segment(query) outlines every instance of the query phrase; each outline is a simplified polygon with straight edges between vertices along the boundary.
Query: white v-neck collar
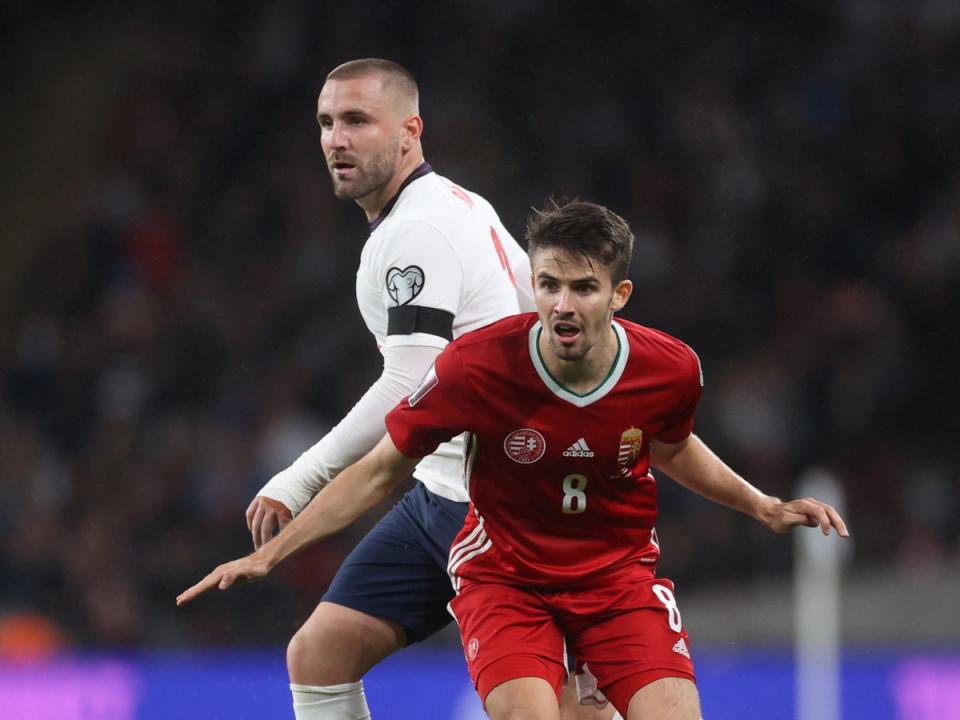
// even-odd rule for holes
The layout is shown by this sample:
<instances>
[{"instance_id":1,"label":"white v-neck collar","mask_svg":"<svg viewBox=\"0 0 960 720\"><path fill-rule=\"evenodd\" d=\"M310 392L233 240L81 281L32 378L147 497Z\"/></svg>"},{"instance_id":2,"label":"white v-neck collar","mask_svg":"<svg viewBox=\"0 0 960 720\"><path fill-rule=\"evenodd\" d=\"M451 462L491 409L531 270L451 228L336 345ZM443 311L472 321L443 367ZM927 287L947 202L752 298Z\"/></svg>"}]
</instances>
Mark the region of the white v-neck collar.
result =
<instances>
[{"instance_id":1,"label":"white v-neck collar","mask_svg":"<svg viewBox=\"0 0 960 720\"><path fill-rule=\"evenodd\" d=\"M578 407L584 407L598 401L609 393L618 382L624 371L629 355L629 345L624 329L616 322L611 322L616 335L618 344L618 351L610 371L602 382L596 388L582 395L571 390L556 380L550 373L542 359L539 349L538 340L543 328L539 320L528 331L528 344L530 357L536 371L543 382L554 394Z\"/></svg>"}]
</instances>

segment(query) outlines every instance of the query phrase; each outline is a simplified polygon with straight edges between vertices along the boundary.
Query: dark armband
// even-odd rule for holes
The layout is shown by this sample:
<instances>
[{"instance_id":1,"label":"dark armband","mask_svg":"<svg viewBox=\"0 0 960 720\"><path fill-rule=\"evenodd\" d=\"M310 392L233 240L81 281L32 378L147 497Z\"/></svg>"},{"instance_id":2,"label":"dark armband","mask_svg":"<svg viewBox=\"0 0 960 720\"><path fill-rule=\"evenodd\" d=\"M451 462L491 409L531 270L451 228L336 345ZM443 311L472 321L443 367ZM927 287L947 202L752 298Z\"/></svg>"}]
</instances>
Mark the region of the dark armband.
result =
<instances>
[{"instance_id":1,"label":"dark armband","mask_svg":"<svg viewBox=\"0 0 960 720\"><path fill-rule=\"evenodd\" d=\"M428 307L408 305L402 305L388 308L388 322L387 335L407 335L415 333L425 333L440 337L449 341L453 339L452 329L454 317L453 313L443 310Z\"/></svg>"}]
</instances>

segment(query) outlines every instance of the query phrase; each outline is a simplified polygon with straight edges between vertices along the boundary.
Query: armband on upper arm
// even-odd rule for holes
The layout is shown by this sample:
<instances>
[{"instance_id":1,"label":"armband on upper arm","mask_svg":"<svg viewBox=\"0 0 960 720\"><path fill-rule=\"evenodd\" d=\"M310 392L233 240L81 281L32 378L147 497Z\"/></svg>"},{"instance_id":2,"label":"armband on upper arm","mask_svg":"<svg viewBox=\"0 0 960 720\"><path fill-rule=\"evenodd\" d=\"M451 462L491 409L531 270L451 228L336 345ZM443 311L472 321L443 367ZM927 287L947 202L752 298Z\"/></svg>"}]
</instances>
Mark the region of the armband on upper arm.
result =
<instances>
[{"instance_id":1,"label":"armband on upper arm","mask_svg":"<svg viewBox=\"0 0 960 720\"><path fill-rule=\"evenodd\" d=\"M388 322L387 335L407 335L415 333L424 333L440 337L449 341L453 339L453 334L452 330L454 317L453 313L435 308L410 305L401 305L388 308Z\"/></svg>"}]
</instances>

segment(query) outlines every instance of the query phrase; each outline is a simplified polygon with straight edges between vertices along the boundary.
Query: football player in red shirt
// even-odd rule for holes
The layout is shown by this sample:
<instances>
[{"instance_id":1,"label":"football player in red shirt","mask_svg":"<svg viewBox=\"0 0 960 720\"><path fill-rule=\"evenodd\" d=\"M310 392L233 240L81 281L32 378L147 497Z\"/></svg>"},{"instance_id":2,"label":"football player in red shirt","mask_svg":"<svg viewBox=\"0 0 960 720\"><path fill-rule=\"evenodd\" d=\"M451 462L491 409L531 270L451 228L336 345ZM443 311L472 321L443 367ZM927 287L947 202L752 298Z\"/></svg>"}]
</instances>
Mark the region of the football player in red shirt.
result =
<instances>
[{"instance_id":1,"label":"football player in red shirt","mask_svg":"<svg viewBox=\"0 0 960 720\"><path fill-rule=\"evenodd\" d=\"M628 301L633 284L626 278L634 239L625 221L602 206L576 201L535 213L527 227L537 313L511 317L455 340L440 355L418 389L387 416L388 432L374 450L331 483L285 530L250 556L219 567L176 599L180 605L208 589L259 579L284 558L340 530L379 501L412 470L418 459L455 434L469 433L464 469L470 489L471 509L450 553L449 572L458 594L450 605L459 625L471 676L491 718L558 718L557 696L565 679L564 638L577 659L581 695L609 701L629 720L698 720L700 712L689 646L670 580L657 577L656 482L650 472L652 465L702 496L752 516L778 533L801 525L849 536L836 509L811 497L787 502L760 492L728 467L692 432L694 411L703 386L699 360L686 344L661 332L613 317Z\"/></svg>"}]
</instances>

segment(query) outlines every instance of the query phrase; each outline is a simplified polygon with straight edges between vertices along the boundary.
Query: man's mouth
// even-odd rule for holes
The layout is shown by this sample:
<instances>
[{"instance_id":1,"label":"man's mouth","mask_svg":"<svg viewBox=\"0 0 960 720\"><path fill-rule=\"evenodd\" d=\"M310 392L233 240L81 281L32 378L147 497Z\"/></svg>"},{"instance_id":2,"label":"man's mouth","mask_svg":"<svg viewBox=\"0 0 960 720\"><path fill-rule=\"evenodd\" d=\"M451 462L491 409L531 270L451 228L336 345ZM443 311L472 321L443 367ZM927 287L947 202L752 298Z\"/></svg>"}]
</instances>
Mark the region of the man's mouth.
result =
<instances>
[{"instance_id":1,"label":"man's mouth","mask_svg":"<svg viewBox=\"0 0 960 720\"><path fill-rule=\"evenodd\" d=\"M349 175L355 168L355 164L343 161L335 161L330 164L331 169L339 176Z\"/></svg>"},{"instance_id":2,"label":"man's mouth","mask_svg":"<svg viewBox=\"0 0 960 720\"><path fill-rule=\"evenodd\" d=\"M563 345L572 345L580 335L580 328L575 324L567 322L557 322L553 324L553 333Z\"/></svg>"}]
</instances>

